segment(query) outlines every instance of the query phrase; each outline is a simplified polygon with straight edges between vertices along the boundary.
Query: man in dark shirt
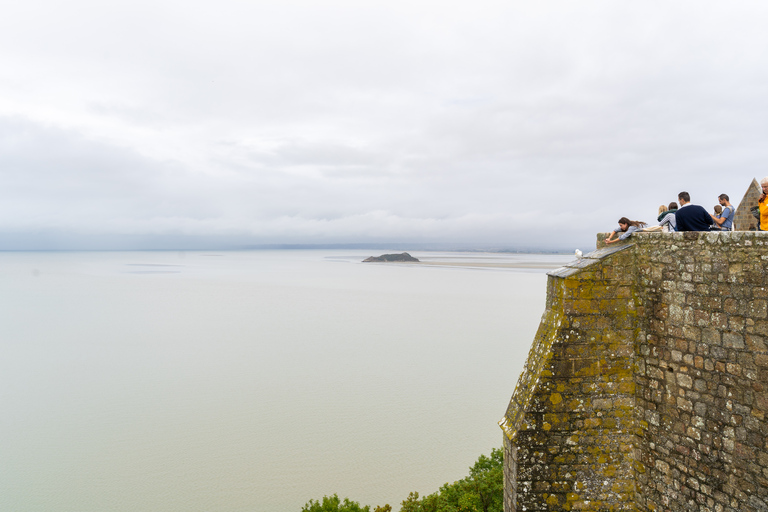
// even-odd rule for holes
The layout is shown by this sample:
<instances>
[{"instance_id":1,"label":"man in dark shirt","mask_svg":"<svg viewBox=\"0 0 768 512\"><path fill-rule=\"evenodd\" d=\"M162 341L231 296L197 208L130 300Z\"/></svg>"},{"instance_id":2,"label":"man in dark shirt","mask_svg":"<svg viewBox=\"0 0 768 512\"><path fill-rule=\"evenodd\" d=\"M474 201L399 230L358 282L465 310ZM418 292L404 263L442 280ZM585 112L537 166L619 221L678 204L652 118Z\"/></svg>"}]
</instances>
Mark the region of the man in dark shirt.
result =
<instances>
[{"instance_id":1,"label":"man in dark shirt","mask_svg":"<svg viewBox=\"0 0 768 512\"><path fill-rule=\"evenodd\" d=\"M710 214L702 207L698 205L694 205L690 203L690 195L686 192L681 192L678 196L680 207L675 214L678 231L709 231L714 222Z\"/></svg>"}]
</instances>

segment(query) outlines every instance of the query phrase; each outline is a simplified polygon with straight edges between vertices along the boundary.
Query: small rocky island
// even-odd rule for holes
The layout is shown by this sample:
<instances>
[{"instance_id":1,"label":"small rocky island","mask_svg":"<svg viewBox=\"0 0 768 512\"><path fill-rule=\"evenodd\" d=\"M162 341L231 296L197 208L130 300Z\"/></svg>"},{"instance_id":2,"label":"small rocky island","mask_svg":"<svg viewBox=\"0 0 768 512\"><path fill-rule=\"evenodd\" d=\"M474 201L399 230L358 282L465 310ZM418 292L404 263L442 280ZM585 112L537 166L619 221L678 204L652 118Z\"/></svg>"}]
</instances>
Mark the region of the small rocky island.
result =
<instances>
[{"instance_id":1,"label":"small rocky island","mask_svg":"<svg viewBox=\"0 0 768 512\"><path fill-rule=\"evenodd\" d=\"M411 255L406 252L399 254L384 254L380 256L376 257L372 256L362 261L364 262L420 262L417 258L412 257Z\"/></svg>"}]
</instances>

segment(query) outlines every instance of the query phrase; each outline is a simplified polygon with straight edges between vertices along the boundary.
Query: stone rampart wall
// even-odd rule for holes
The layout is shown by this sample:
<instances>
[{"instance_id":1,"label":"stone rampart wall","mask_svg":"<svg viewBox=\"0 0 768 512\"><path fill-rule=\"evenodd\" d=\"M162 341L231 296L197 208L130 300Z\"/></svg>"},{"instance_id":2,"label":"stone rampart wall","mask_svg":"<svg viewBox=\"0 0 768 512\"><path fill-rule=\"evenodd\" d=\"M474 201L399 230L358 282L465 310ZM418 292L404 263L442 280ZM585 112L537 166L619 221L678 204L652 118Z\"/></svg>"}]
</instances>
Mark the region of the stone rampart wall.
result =
<instances>
[{"instance_id":1,"label":"stone rampart wall","mask_svg":"<svg viewBox=\"0 0 768 512\"><path fill-rule=\"evenodd\" d=\"M637 345L638 410L643 412L642 462L646 469L640 480L647 508L657 510L713 510L768 511L768 421L768 352L765 345L768 332L768 233L713 233L646 234L637 253L637 267L644 300L649 312L648 336Z\"/></svg>"},{"instance_id":2,"label":"stone rampart wall","mask_svg":"<svg viewBox=\"0 0 768 512\"><path fill-rule=\"evenodd\" d=\"M549 275L547 309L524 372L501 425L506 437L506 510L651 510L768 511L768 348L768 233L645 233L632 235L628 244L611 244Z\"/></svg>"}]
</instances>

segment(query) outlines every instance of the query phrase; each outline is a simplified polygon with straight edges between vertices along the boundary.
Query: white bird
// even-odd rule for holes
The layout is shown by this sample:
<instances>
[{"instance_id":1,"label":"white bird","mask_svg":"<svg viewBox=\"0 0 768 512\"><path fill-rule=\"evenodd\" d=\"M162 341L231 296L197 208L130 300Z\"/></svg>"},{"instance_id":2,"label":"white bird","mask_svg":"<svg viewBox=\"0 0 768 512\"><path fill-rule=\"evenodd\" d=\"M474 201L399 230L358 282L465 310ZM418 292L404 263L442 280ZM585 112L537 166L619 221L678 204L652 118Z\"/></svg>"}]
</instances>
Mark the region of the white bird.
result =
<instances>
[{"instance_id":1,"label":"white bird","mask_svg":"<svg viewBox=\"0 0 768 512\"><path fill-rule=\"evenodd\" d=\"M575 254L578 258L582 258L583 254L581 250L577 249L575 250Z\"/></svg>"}]
</instances>

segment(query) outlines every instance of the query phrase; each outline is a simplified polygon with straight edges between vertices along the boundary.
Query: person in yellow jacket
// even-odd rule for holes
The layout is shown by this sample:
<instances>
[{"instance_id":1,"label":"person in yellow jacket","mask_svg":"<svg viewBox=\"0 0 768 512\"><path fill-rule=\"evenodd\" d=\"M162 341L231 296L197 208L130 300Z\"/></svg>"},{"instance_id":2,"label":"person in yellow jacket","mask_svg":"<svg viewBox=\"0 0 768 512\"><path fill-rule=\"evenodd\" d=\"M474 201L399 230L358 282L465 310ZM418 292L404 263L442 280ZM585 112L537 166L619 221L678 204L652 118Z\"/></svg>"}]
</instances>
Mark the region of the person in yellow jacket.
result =
<instances>
[{"instance_id":1,"label":"person in yellow jacket","mask_svg":"<svg viewBox=\"0 0 768 512\"><path fill-rule=\"evenodd\" d=\"M762 189L762 195L760 196L758 204L760 213L760 224L759 229L763 231L768 231L768 177L764 177L760 182Z\"/></svg>"}]
</instances>

